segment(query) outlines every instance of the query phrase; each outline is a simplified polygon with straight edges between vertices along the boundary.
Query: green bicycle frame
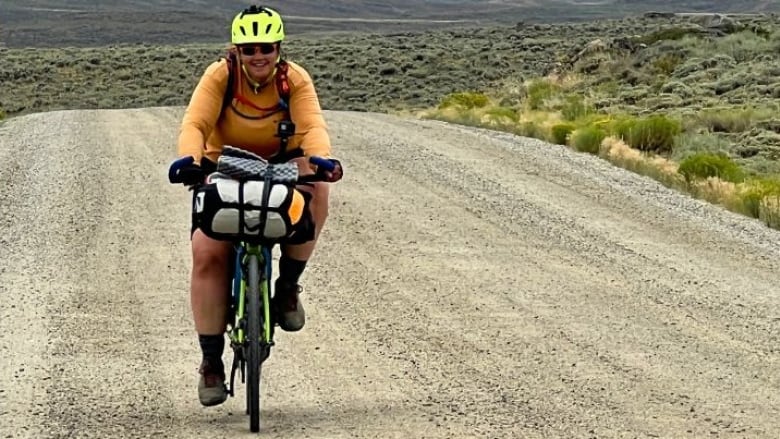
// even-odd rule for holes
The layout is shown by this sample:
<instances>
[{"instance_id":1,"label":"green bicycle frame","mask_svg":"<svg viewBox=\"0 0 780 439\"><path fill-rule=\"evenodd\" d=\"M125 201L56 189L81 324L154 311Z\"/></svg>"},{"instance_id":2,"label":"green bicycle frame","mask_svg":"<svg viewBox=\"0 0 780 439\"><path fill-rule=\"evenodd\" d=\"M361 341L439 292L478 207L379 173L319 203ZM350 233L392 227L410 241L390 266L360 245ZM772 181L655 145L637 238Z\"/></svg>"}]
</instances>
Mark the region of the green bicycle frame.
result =
<instances>
[{"instance_id":1,"label":"green bicycle frame","mask_svg":"<svg viewBox=\"0 0 780 439\"><path fill-rule=\"evenodd\" d=\"M235 373L240 369L243 382L247 383L246 393L247 399L246 412L250 418L250 429L253 433L260 430L260 383L261 365L269 357L273 341L273 322L271 318L270 281L272 277L272 263L271 246L240 243L234 246L235 256L234 260L232 290L230 307L234 314L234 320L228 332L234 353L234 358L230 382L229 394L233 397L235 386Z\"/></svg>"},{"instance_id":2,"label":"green bicycle frame","mask_svg":"<svg viewBox=\"0 0 780 439\"><path fill-rule=\"evenodd\" d=\"M235 311L235 326L228 332L231 342L237 345L245 343L245 327L244 323L246 316L247 264L250 255L256 256L263 274L261 278L259 287L263 312L263 326L262 343L267 344L273 344L273 338L272 324L270 312L270 294L268 281L272 276L272 266L271 249L265 246L240 243L234 247L235 256L232 283L232 298Z\"/></svg>"}]
</instances>

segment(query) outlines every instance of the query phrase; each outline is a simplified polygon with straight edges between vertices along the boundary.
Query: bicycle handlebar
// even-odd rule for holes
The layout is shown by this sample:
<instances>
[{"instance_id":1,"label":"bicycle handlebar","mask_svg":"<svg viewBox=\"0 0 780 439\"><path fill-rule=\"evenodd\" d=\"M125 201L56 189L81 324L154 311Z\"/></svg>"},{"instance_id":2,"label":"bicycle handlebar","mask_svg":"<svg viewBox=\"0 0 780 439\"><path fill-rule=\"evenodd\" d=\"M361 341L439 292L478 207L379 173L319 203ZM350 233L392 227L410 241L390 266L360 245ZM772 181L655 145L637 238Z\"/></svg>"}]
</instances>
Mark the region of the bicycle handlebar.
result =
<instances>
[{"instance_id":1,"label":"bicycle handlebar","mask_svg":"<svg viewBox=\"0 0 780 439\"><path fill-rule=\"evenodd\" d=\"M173 184L180 183L186 184L192 179L196 178L201 182L206 175L206 171L199 167L195 169L191 168L192 174L186 176L181 174L186 168L194 164L194 156L184 156L173 161L169 167L168 176L169 182ZM309 161L319 167L331 172L336 168L336 163L326 158L317 156L311 156ZM325 181L325 177L320 171L312 175L299 176L298 181L300 183L306 182Z\"/></svg>"},{"instance_id":2,"label":"bicycle handlebar","mask_svg":"<svg viewBox=\"0 0 780 439\"><path fill-rule=\"evenodd\" d=\"M173 184L178 183L183 183L182 177L180 175L180 171L187 166L194 164L194 156L186 156L180 158L173 161L169 167L168 174L169 182Z\"/></svg>"},{"instance_id":3,"label":"bicycle handlebar","mask_svg":"<svg viewBox=\"0 0 780 439\"><path fill-rule=\"evenodd\" d=\"M329 171L333 171L336 165L333 161L325 158L316 156L310 157L310 162Z\"/></svg>"}]
</instances>

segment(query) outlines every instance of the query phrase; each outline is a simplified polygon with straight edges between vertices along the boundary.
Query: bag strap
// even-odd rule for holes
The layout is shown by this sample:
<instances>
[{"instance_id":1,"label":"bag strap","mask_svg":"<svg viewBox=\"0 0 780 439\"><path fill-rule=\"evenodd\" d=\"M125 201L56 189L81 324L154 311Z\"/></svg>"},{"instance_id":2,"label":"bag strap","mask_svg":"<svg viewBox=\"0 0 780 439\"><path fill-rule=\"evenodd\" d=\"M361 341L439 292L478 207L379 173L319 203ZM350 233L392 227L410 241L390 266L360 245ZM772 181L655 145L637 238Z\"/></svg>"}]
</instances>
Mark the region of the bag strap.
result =
<instances>
[{"instance_id":1,"label":"bag strap","mask_svg":"<svg viewBox=\"0 0 780 439\"><path fill-rule=\"evenodd\" d=\"M258 119L267 117L278 111L283 111L287 113L287 118L280 124L279 131L277 135L280 139L280 146L279 151L275 154L277 162L284 159L287 149L288 140L295 130L295 126L291 121L289 100L290 102L291 88L288 73L289 69L289 65L286 60L282 59L277 63L275 77L275 84L281 101L275 107L265 108L258 107L238 92L239 85L235 79L241 75L240 64L235 51L229 50L227 56L225 57L228 70L228 80L226 89L223 98L222 108L218 117L219 118L227 107L231 105L234 98L247 105L261 111L272 111L269 114L258 117L252 117L239 113L234 107L234 110L243 117L251 119Z\"/></svg>"},{"instance_id":2,"label":"bag strap","mask_svg":"<svg viewBox=\"0 0 780 439\"><path fill-rule=\"evenodd\" d=\"M264 206L268 206L269 204L270 195L272 183L271 177L271 173L267 172L264 178L263 183L263 189L261 205ZM259 224L259 235L264 237L268 216L268 208L263 208L260 213Z\"/></svg>"},{"instance_id":3,"label":"bag strap","mask_svg":"<svg viewBox=\"0 0 780 439\"><path fill-rule=\"evenodd\" d=\"M238 85L235 78L240 76L240 64L234 51L229 51L225 58L228 70L228 83L223 97L222 112L231 104L234 98L247 105L261 111L269 111L278 107L262 108L258 107L238 92ZM280 99L278 106L285 111L289 111L289 103L291 91L288 74L289 65L285 60L281 60L277 65L276 79L275 82Z\"/></svg>"},{"instance_id":4,"label":"bag strap","mask_svg":"<svg viewBox=\"0 0 780 439\"><path fill-rule=\"evenodd\" d=\"M225 57L228 70L228 80L226 89L223 98L222 110L223 110L232 103L232 100L235 93L234 86L235 88L235 77L237 73L234 71L234 67L238 66L238 64L235 52L229 51L226 57Z\"/></svg>"},{"instance_id":5,"label":"bag strap","mask_svg":"<svg viewBox=\"0 0 780 439\"><path fill-rule=\"evenodd\" d=\"M277 90L284 108L285 110L289 110L289 102L291 90L289 83L288 74L289 64L284 60L279 60L281 61L277 64L276 81Z\"/></svg>"}]
</instances>

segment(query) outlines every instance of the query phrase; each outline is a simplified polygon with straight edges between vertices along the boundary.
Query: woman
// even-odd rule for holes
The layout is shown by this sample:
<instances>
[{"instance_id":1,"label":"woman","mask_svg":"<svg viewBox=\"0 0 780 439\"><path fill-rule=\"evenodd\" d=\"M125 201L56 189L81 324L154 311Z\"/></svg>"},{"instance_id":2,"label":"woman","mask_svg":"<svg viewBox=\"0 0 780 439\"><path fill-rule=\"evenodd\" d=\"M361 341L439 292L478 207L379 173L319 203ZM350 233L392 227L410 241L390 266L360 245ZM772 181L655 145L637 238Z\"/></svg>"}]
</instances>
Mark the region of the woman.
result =
<instances>
[{"instance_id":1,"label":"woman","mask_svg":"<svg viewBox=\"0 0 780 439\"><path fill-rule=\"evenodd\" d=\"M197 174L197 167L213 169L224 144L245 149L271 160L296 160L302 174L313 172L305 157L312 156L330 157L331 147L327 129L311 77L300 65L282 60L280 50L285 36L283 20L275 10L260 6L253 6L237 14L232 23L232 63L222 60L212 63L206 70L195 89L183 118L178 143L179 156L194 156L196 165L180 174ZM203 355L200 369L199 398L204 407L220 404L227 399L224 368L221 359L224 348L225 317L227 308L229 272L227 263L231 244L209 238L199 229L192 234L191 303L194 321ZM279 276L275 284L274 305L280 318L280 327L287 331L299 331L305 324L305 314L299 299L300 287L298 281L314 249L317 238L328 215L328 183L315 183L312 189L311 213L316 225L314 240L302 244L283 246L279 266ZM342 178L341 164L334 160L337 169L327 174L331 182ZM227 92L233 99L223 111L223 100ZM295 133L287 137L285 128L291 126L295 126ZM227 87L231 75L232 89Z\"/></svg>"}]
</instances>

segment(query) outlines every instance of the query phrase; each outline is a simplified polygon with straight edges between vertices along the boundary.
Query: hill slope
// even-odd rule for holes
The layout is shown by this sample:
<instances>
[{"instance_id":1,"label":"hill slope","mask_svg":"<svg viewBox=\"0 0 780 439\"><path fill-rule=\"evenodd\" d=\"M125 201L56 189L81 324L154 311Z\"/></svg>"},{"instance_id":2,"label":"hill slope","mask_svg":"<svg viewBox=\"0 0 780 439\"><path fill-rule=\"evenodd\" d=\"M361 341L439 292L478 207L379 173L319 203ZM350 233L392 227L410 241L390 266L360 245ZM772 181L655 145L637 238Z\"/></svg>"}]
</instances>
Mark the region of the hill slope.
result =
<instances>
[{"instance_id":1,"label":"hill slope","mask_svg":"<svg viewBox=\"0 0 780 439\"><path fill-rule=\"evenodd\" d=\"M649 1L606 0L597 2L556 0L541 2L528 0L520 1L493 1L487 2L394 0L379 2L364 2L352 0L321 2L309 0L296 0L279 3L279 10L288 17L289 31L295 33L333 31L387 31L424 30L461 24L513 23L519 21L564 21L626 16L656 10L706 12L780 12L780 2L754 0L726 1L690 1L681 6L680 2L655 0ZM230 17L247 4L243 1L231 0L223 2L154 0L104 1L79 0L69 1L66 6L60 0L4 0L0 5L0 42L10 47L33 46L82 46L141 42L154 43L220 42L225 40ZM345 21L333 19L350 18Z\"/></svg>"}]
</instances>

